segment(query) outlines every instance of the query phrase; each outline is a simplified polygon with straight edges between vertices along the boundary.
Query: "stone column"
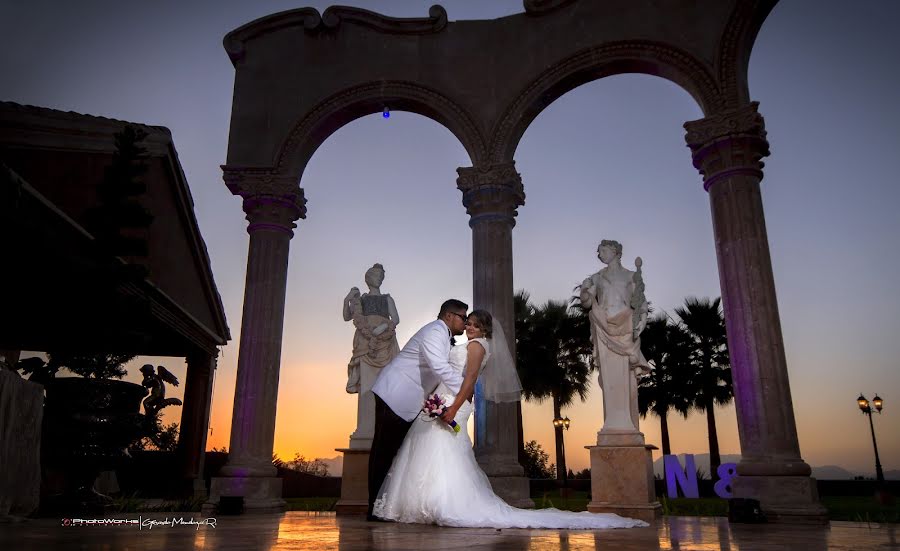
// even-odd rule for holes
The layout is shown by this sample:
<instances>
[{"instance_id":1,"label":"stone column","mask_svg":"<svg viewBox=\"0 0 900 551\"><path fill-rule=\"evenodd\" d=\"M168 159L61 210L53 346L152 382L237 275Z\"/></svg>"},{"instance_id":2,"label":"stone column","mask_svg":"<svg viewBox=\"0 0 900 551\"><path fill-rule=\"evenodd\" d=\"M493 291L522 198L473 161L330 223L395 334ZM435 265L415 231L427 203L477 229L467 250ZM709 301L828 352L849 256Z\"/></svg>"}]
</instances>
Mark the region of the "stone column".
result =
<instances>
[{"instance_id":1,"label":"stone column","mask_svg":"<svg viewBox=\"0 0 900 551\"><path fill-rule=\"evenodd\" d=\"M810 477L811 468L801 459L793 410L760 190L763 164L760 160L769 154L763 117L757 112L758 102L685 124L687 142L692 152L694 165L704 177L704 189L709 193L731 364L742 459L737 467L738 475L733 484L734 496L759 499L770 520L825 521L825 511L819 502L815 480Z\"/></svg>"},{"instance_id":2,"label":"stone column","mask_svg":"<svg viewBox=\"0 0 900 551\"><path fill-rule=\"evenodd\" d=\"M24 517L36 510L41 502L41 443L44 408L44 386L24 379L18 373L0 367L0 466L0 524L13 520L22 520L11 517Z\"/></svg>"},{"instance_id":3,"label":"stone column","mask_svg":"<svg viewBox=\"0 0 900 551\"><path fill-rule=\"evenodd\" d=\"M245 511L284 510L285 503L281 498L281 482L271 461L273 449L288 262L289 244L297 218L305 218L305 198L296 178L263 170L223 166L225 182L233 193L242 196L250 237L237 376L228 461L212 484L210 503L217 503L220 496L242 496Z\"/></svg>"},{"instance_id":4,"label":"stone column","mask_svg":"<svg viewBox=\"0 0 900 551\"><path fill-rule=\"evenodd\" d=\"M203 468L209 425L211 402L217 352L198 351L186 358L187 370L178 444L178 453L183 484L182 490L187 496L206 497Z\"/></svg>"},{"instance_id":5,"label":"stone column","mask_svg":"<svg viewBox=\"0 0 900 551\"><path fill-rule=\"evenodd\" d=\"M504 164L458 168L458 187L463 193L463 203L470 217L473 240L473 308L485 308L503 325L511 350L515 356L515 336L513 298L512 230L514 226L517 207L524 204L525 195L520 177L512 161ZM511 505L519 507L534 507L530 498L529 483L518 460L517 407L515 403L496 404L482 399L479 384L476 388L475 454L479 464L490 478L494 491Z\"/></svg>"}]
</instances>

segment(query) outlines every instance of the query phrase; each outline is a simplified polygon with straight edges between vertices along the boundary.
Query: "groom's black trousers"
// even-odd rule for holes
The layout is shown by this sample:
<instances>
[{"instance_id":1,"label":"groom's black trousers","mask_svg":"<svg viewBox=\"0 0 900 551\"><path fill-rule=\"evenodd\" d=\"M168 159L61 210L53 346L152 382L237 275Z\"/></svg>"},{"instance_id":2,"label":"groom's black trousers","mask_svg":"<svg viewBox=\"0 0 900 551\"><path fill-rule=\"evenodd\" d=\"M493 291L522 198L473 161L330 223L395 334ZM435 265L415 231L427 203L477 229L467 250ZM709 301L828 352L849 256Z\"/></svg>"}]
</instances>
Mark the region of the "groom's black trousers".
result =
<instances>
[{"instance_id":1,"label":"groom's black trousers","mask_svg":"<svg viewBox=\"0 0 900 551\"><path fill-rule=\"evenodd\" d=\"M375 423L374 432L368 467L368 515L372 514L374 502L395 457L412 423L406 421L395 413L378 395L374 393L375 403Z\"/></svg>"}]
</instances>

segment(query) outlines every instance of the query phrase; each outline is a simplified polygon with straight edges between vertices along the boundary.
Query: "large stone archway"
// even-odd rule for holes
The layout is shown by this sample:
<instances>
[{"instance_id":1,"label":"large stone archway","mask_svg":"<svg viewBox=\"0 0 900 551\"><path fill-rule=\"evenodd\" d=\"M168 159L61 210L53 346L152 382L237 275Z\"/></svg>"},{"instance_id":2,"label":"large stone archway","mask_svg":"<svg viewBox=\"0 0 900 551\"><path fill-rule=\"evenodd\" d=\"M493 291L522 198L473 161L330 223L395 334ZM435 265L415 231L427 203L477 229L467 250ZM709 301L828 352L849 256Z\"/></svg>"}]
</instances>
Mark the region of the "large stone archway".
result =
<instances>
[{"instance_id":1,"label":"large stone archway","mask_svg":"<svg viewBox=\"0 0 900 551\"><path fill-rule=\"evenodd\" d=\"M446 126L466 148L473 166L459 168L456 180L473 229L473 307L489 309L508 329L513 326L512 232L518 207L525 203L524 186L512 160L519 140L532 120L555 99L583 83L614 74L639 72L664 77L686 90L697 101L706 118L686 123L686 139L710 199L733 371L742 457L734 490L738 496L758 498L772 518L821 519L823 513L810 472L799 451L759 187L763 174L760 159L769 154L763 119L749 93L746 74L751 49L758 30L777 0L704 0L686 4L636 3L625 0L524 0L524 13L489 21L448 21L445 9L434 5L426 18L398 19L355 8L297 9L258 19L226 35L225 46L236 70L227 164L223 168L229 189L243 198L251 234L230 457L214 495L243 495L248 509L277 509L283 506L271 462L289 244L296 220L306 215L301 174L314 151L329 135L352 119L384 109L416 111ZM499 494L515 505L528 503L528 484L517 461L515 407L487 404L480 408L476 422L476 454Z\"/></svg>"}]
</instances>

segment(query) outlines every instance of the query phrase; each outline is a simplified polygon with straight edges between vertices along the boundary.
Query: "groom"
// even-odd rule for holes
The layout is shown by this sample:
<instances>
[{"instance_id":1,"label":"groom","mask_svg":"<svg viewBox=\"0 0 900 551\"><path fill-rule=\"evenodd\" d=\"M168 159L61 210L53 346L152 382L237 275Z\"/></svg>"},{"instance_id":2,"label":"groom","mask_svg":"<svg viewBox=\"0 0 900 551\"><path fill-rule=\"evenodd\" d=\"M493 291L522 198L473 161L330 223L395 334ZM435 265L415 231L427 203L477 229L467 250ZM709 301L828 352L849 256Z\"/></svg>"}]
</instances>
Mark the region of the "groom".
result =
<instances>
[{"instance_id":1,"label":"groom","mask_svg":"<svg viewBox=\"0 0 900 551\"><path fill-rule=\"evenodd\" d=\"M461 374L452 369L448 362L452 336L462 334L465 328L467 304L455 299L449 299L442 304L437 319L421 328L406 344L397 356L381 370L372 387L375 400L375 427L368 469L368 520L381 520L372 515L375 499L412 422L420 411L427 394L431 393L442 381L455 394L459 392L463 379Z\"/></svg>"}]
</instances>

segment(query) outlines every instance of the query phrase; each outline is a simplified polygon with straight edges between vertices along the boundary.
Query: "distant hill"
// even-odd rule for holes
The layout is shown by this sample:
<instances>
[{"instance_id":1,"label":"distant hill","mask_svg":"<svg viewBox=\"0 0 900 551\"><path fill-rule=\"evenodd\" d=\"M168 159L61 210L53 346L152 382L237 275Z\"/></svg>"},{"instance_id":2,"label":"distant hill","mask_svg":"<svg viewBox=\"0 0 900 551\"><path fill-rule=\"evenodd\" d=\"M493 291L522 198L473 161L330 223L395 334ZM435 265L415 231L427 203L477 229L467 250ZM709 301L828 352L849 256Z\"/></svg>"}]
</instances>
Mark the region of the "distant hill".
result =
<instances>
[{"instance_id":1,"label":"distant hill","mask_svg":"<svg viewBox=\"0 0 900 551\"><path fill-rule=\"evenodd\" d=\"M857 476L864 476L868 478L874 478L874 472L862 472L852 471L836 465L812 466L812 476L818 480L851 480ZM708 478L709 474L709 454L693 454L696 467L704 473ZM900 470L895 469L884 471L885 480L900 480ZM722 463L737 463L741 460L741 455L731 455L727 454L721 456ZM662 458L661 457L653 463L654 475L661 476L664 470ZM680 464L684 465L684 454L678 454Z\"/></svg>"},{"instance_id":2,"label":"distant hill","mask_svg":"<svg viewBox=\"0 0 900 551\"><path fill-rule=\"evenodd\" d=\"M339 455L335 457L330 459L323 458L319 458L324 462L328 469L328 475L338 477L342 476L343 459L343 455Z\"/></svg>"},{"instance_id":3,"label":"distant hill","mask_svg":"<svg viewBox=\"0 0 900 551\"><path fill-rule=\"evenodd\" d=\"M858 475L841 467L833 465L812 467L812 476L818 480L851 480Z\"/></svg>"}]
</instances>

